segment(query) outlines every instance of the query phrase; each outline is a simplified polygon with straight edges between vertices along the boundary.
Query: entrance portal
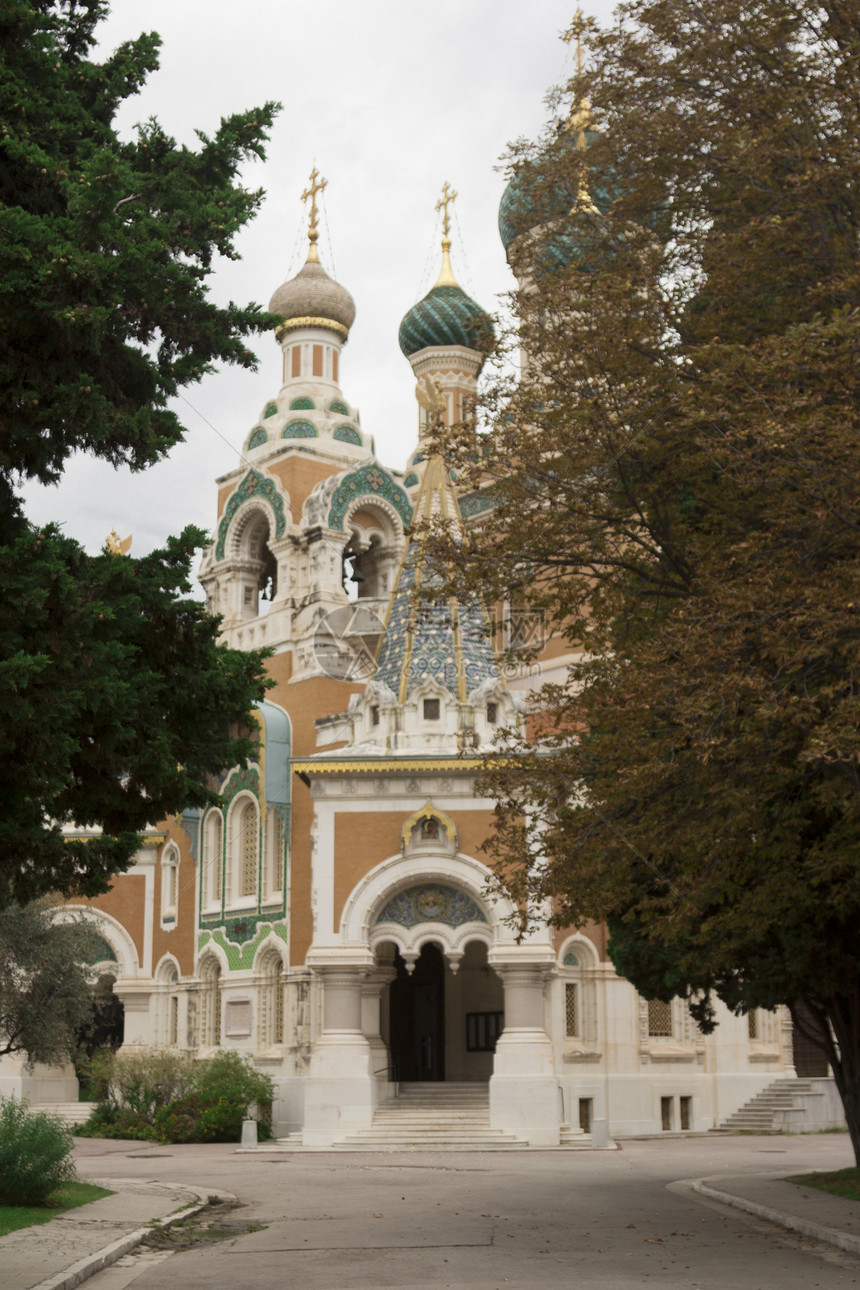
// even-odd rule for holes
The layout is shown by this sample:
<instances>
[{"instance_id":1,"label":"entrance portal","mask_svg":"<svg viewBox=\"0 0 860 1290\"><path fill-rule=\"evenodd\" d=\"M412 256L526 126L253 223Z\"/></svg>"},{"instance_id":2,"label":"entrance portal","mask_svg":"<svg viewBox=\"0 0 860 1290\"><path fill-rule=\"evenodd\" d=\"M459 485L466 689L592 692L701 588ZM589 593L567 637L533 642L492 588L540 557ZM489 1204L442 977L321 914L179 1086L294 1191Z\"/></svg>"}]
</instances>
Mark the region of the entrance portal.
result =
<instances>
[{"instance_id":1,"label":"entrance portal","mask_svg":"<svg viewBox=\"0 0 860 1290\"><path fill-rule=\"evenodd\" d=\"M405 962L399 953L395 954L394 965L398 973L390 988L390 1049L394 1078L401 1081L439 1081L445 1079L445 961L442 953L436 945L428 943L423 946L412 974L407 973Z\"/></svg>"}]
</instances>

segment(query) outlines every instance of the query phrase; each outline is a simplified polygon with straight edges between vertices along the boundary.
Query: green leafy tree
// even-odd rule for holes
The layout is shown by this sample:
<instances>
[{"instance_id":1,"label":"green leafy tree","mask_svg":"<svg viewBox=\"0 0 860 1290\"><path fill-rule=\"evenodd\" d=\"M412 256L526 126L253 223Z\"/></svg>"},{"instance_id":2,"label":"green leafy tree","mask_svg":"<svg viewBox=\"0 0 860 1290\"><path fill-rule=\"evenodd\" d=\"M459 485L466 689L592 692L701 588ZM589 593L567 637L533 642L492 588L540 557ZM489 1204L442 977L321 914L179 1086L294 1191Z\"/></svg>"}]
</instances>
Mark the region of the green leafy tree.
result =
<instances>
[{"instance_id":1,"label":"green leafy tree","mask_svg":"<svg viewBox=\"0 0 860 1290\"><path fill-rule=\"evenodd\" d=\"M496 506L460 545L437 539L462 581L523 605L569 645L569 685L546 687L536 703L529 746L508 732L507 751L486 777L500 804L493 851L500 878L529 909L551 898L560 925L608 919L615 964L649 997L685 996L704 1029L714 1026L713 995L737 1011L786 1004L828 1053L860 1159L860 775L858 765L860 490L857 383L860 196L860 4L753 0L637 0L621 6L611 29L589 34L589 67L556 97L562 119L535 145L514 148L509 206L520 342L529 356L520 380L500 379L488 400L492 428L479 439L445 443L466 487L490 490ZM566 119L587 94L595 107L588 136L581 111Z\"/></svg>"},{"instance_id":2,"label":"green leafy tree","mask_svg":"<svg viewBox=\"0 0 860 1290\"><path fill-rule=\"evenodd\" d=\"M92 961L96 950L94 929L81 916L58 911L56 902L44 899L26 905L12 904L0 909L0 1056L26 1052L29 1061L50 1064L68 1061L75 1053L78 1031L89 1022L93 1011L93 990L86 965Z\"/></svg>"},{"instance_id":3,"label":"green leafy tree","mask_svg":"<svg viewBox=\"0 0 860 1290\"><path fill-rule=\"evenodd\" d=\"M206 280L218 255L236 259L233 237L255 213L262 195L241 185L240 168L247 159L261 158L276 104L223 120L211 138L201 133L196 151L177 145L154 120L140 127L133 142L119 138L113 123L118 109L157 66L158 38L153 33L127 43L101 64L91 58L95 27L108 10L103 0L7 0L0 13L0 609L0 769L6 789L0 836L0 902L29 899L46 890L97 895L134 855L140 829L171 813L212 799L208 776L246 757L250 744L236 733L264 688L261 655L241 655L216 645L217 624L187 597L191 562L205 535L192 527L144 559L90 555L52 526L39 530L26 523L15 489L22 479L56 482L70 453L84 451L137 471L160 459L184 434L169 399L219 362L255 363L246 338L272 321L255 306L217 306L207 297ZM70 822L102 834L85 843L63 843L61 826Z\"/></svg>"}]
</instances>

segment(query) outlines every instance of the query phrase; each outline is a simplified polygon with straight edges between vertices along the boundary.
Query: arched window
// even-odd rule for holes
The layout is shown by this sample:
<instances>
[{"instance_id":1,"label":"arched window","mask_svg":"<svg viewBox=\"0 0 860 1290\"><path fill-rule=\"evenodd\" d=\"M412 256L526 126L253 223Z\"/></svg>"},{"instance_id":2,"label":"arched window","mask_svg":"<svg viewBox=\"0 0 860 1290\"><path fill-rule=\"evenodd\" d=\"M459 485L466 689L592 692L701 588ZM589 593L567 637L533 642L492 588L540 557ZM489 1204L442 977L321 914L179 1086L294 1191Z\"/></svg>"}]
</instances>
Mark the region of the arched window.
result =
<instances>
[{"instance_id":1,"label":"arched window","mask_svg":"<svg viewBox=\"0 0 860 1290\"><path fill-rule=\"evenodd\" d=\"M283 1043L284 1031L284 997L281 977L283 965L281 957L273 948L264 955L260 962L259 997L258 1018L259 1016L258 1046L261 1050Z\"/></svg>"},{"instance_id":2,"label":"arched window","mask_svg":"<svg viewBox=\"0 0 860 1290\"><path fill-rule=\"evenodd\" d=\"M223 822L221 811L215 807L207 813L204 826L203 863L203 902L210 905L220 903L222 891L223 840Z\"/></svg>"},{"instance_id":3,"label":"arched window","mask_svg":"<svg viewBox=\"0 0 860 1290\"><path fill-rule=\"evenodd\" d=\"M206 1048L219 1046L221 1039L221 969L218 960L210 954L201 962L200 970L200 1045Z\"/></svg>"},{"instance_id":4,"label":"arched window","mask_svg":"<svg viewBox=\"0 0 860 1290\"><path fill-rule=\"evenodd\" d=\"M268 901L279 896L284 887L285 831L283 817L275 810L270 808L267 815L266 824L266 858L264 886L264 896Z\"/></svg>"},{"instance_id":5,"label":"arched window","mask_svg":"<svg viewBox=\"0 0 860 1290\"><path fill-rule=\"evenodd\" d=\"M258 858L258 835L256 806L251 802L247 802L241 808L238 820L240 836L238 849L239 861L239 883L238 896L243 897L255 896L257 888Z\"/></svg>"},{"instance_id":6,"label":"arched window","mask_svg":"<svg viewBox=\"0 0 860 1290\"><path fill-rule=\"evenodd\" d=\"M179 851L173 844L163 850L161 861L162 879L161 914L162 924L174 925L176 920L179 888Z\"/></svg>"},{"instance_id":7,"label":"arched window","mask_svg":"<svg viewBox=\"0 0 860 1290\"><path fill-rule=\"evenodd\" d=\"M225 896L227 903L243 902L247 908L247 900L256 897L257 891L259 864L259 817L257 801L244 793L233 803L227 821Z\"/></svg>"},{"instance_id":8,"label":"arched window","mask_svg":"<svg viewBox=\"0 0 860 1290\"><path fill-rule=\"evenodd\" d=\"M562 989L561 1000L561 1036L567 1041L573 1041L591 1048L598 1042L598 1023L597 990L595 975L596 955L592 947L581 937L575 937L565 943L560 954L559 973Z\"/></svg>"}]
</instances>

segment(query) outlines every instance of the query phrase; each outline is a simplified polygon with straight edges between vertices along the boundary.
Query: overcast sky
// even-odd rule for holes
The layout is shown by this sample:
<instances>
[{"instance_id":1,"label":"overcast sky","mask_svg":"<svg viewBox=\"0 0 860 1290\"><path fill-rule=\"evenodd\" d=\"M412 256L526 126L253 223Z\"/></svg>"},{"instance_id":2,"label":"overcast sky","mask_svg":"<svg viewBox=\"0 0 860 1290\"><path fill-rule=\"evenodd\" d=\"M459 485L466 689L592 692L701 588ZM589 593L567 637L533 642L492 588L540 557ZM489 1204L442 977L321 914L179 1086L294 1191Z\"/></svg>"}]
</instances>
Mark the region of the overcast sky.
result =
<instances>
[{"instance_id":1,"label":"overcast sky","mask_svg":"<svg viewBox=\"0 0 860 1290\"><path fill-rule=\"evenodd\" d=\"M323 264L354 296L358 314L342 359L341 384L347 399L356 405L384 463L401 469L415 441L417 418L412 373L396 342L400 317L433 285L439 269L439 218L433 209L446 179L457 191L452 258L458 281L483 307L494 312L513 283L497 233L497 209L506 178L495 167L509 140L537 135L546 116L544 94L572 71L572 53L559 39L576 6L566 0L443 0L421 5L397 0L115 0L110 18L100 29L105 51L145 30L156 30L163 40L160 70L123 110L119 127L130 134L136 122L154 115L175 138L193 146L195 127L211 134L221 117L275 98L283 103L265 161L247 167L244 182L267 192L259 215L236 241L242 260L218 265L210 286L215 299L267 305L274 288L298 271L306 255L306 218L300 197L314 163L328 180L320 248ZM111 529L134 534L133 554L142 555L190 522L211 531L215 520L215 478L234 467L242 441L280 385L280 353L273 336L259 336L254 347L260 361L256 374L225 368L189 389L177 406L187 437L161 464L138 476L77 457L56 489L27 488L27 511L33 522L58 521L91 551L98 550ZM610 0L590 0L585 12L605 21L611 11Z\"/></svg>"}]
</instances>

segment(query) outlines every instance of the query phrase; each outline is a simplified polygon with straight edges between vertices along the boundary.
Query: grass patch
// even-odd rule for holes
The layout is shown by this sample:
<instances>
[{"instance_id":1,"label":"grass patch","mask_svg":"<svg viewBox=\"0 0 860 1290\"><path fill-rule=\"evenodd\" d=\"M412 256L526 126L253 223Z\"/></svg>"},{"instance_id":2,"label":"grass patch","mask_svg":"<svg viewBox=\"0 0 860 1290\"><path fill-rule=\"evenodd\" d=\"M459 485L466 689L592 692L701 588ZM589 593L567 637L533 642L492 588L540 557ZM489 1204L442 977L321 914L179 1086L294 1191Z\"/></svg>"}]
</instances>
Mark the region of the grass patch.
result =
<instances>
[{"instance_id":1,"label":"grass patch","mask_svg":"<svg viewBox=\"0 0 860 1290\"><path fill-rule=\"evenodd\" d=\"M860 1201L860 1168L854 1166L835 1171L814 1173L792 1176L787 1180L799 1185L818 1189L833 1195L841 1196L856 1201Z\"/></svg>"},{"instance_id":2,"label":"grass patch","mask_svg":"<svg viewBox=\"0 0 860 1290\"><path fill-rule=\"evenodd\" d=\"M28 1226L44 1223L61 1213L113 1194L111 1191L91 1184L69 1181L53 1192L44 1206L0 1206L0 1236Z\"/></svg>"}]
</instances>

